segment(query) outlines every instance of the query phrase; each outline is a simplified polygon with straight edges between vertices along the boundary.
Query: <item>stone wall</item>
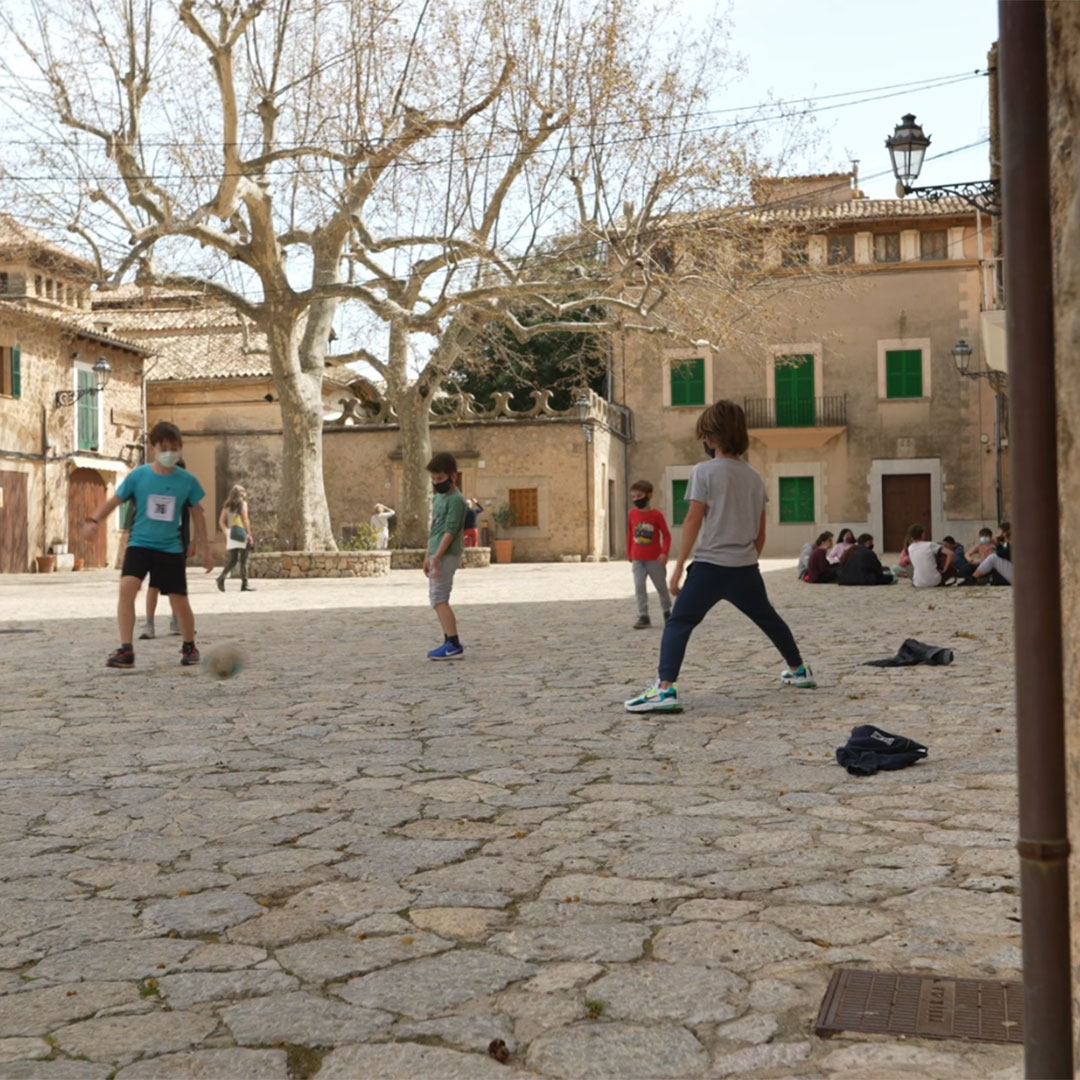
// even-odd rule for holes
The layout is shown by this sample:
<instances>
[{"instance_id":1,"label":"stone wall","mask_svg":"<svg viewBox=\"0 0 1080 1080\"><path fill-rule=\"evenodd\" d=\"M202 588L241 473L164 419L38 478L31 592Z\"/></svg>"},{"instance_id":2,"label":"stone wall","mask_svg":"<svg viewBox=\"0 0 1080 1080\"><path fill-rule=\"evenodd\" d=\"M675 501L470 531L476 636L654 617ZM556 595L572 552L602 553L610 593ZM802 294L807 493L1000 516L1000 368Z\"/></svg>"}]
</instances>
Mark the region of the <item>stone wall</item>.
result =
<instances>
[{"instance_id":1,"label":"stone wall","mask_svg":"<svg viewBox=\"0 0 1080 1080\"><path fill-rule=\"evenodd\" d=\"M403 569L421 569L427 552L423 549L392 549L391 553L391 568L396 570ZM491 566L491 549L487 547L466 548L462 565L462 569L483 568Z\"/></svg>"},{"instance_id":2,"label":"stone wall","mask_svg":"<svg viewBox=\"0 0 1080 1080\"><path fill-rule=\"evenodd\" d=\"M389 575L391 567L391 553L387 551L352 551L318 552L286 551L282 552L253 552L249 557L249 575L254 578L336 578L377 577Z\"/></svg>"},{"instance_id":3,"label":"stone wall","mask_svg":"<svg viewBox=\"0 0 1080 1080\"><path fill-rule=\"evenodd\" d=\"M1080 367L1076 359L1080 351L1080 181L1077 174L1077 148L1080 141L1080 5L1068 1L1047 4L1049 23L1049 82L1052 209L1053 217L1056 364L1059 450L1059 482L1062 547L1061 595L1063 608L1065 705L1070 818L1069 829L1075 849L1080 833L1080 585L1071 557L1080 527ZM1073 927L1080 927L1080 863L1074 854L1072 865ZM1074 971L1080 971L1080 933L1073 932ZM1074 1017L1080 1017L1080 979L1074 975Z\"/></svg>"}]
</instances>

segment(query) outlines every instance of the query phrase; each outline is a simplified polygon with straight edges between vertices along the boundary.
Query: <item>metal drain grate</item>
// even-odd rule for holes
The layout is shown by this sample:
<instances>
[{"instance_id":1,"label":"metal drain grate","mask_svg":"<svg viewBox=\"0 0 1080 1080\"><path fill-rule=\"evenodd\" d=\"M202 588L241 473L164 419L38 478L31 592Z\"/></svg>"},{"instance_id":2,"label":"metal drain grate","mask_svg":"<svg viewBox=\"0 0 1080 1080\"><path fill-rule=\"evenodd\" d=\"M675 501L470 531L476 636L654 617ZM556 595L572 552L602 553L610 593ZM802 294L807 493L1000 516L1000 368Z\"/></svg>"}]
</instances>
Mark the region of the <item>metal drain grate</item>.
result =
<instances>
[{"instance_id":1,"label":"metal drain grate","mask_svg":"<svg viewBox=\"0 0 1080 1080\"><path fill-rule=\"evenodd\" d=\"M823 1000L815 1026L817 1035L827 1037L844 1031L1011 1043L1023 1043L1023 996L1021 983L948 978L858 970L840 969L835 972Z\"/></svg>"}]
</instances>

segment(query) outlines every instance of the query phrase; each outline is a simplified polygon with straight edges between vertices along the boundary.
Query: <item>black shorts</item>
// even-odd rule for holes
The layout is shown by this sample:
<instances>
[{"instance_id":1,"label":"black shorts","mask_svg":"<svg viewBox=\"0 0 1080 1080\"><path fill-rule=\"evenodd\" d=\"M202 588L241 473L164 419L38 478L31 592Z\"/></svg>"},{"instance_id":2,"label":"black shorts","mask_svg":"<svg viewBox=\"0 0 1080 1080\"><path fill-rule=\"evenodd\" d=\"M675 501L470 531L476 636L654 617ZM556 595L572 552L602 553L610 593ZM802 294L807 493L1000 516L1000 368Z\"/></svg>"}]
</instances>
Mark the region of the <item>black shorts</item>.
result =
<instances>
[{"instance_id":1,"label":"black shorts","mask_svg":"<svg viewBox=\"0 0 1080 1080\"><path fill-rule=\"evenodd\" d=\"M149 574L149 586L160 590L162 594L187 595L186 570L186 555L182 553L169 553L147 548L129 546L126 551L121 575L136 577L141 581Z\"/></svg>"}]
</instances>

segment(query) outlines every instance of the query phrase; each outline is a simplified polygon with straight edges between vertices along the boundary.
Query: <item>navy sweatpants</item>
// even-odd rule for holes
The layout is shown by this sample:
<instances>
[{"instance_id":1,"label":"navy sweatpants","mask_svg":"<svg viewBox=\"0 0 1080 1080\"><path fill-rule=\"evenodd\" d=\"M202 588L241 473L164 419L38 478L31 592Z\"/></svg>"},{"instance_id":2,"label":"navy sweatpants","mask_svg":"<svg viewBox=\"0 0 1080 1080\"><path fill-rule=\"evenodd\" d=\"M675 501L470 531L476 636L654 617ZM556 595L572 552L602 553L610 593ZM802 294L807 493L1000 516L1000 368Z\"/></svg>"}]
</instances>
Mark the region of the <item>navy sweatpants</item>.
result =
<instances>
[{"instance_id":1,"label":"navy sweatpants","mask_svg":"<svg viewBox=\"0 0 1080 1080\"><path fill-rule=\"evenodd\" d=\"M788 625L770 604L758 565L739 567L725 567L697 561L690 565L682 590L676 599L670 619L665 627L661 644L659 678L661 682L673 682L677 680L691 633L713 606L725 599L755 623L769 638L793 671L802 664L800 652Z\"/></svg>"}]
</instances>

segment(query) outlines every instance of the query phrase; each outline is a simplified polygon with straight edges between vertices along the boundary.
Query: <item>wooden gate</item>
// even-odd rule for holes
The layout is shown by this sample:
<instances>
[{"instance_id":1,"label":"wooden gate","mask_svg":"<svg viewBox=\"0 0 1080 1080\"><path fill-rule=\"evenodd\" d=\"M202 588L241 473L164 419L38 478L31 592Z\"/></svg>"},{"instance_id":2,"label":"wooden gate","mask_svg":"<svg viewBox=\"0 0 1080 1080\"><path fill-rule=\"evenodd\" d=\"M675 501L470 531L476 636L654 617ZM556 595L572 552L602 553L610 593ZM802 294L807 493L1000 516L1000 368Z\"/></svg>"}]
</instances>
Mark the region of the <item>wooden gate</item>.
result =
<instances>
[{"instance_id":1,"label":"wooden gate","mask_svg":"<svg viewBox=\"0 0 1080 1080\"><path fill-rule=\"evenodd\" d=\"M913 524L923 524L929 537L932 529L931 474L900 474L882 476L883 529L884 535L881 539L881 551L896 552L901 551L909 527Z\"/></svg>"},{"instance_id":2,"label":"wooden gate","mask_svg":"<svg viewBox=\"0 0 1080 1080\"><path fill-rule=\"evenodd\" d=\"M24 472L0 471L0 573L24 573L29 571L27 476Z\"/></svg>"},{"instance_id":3,"label":"wooden gate","mask_svg":"<svg viewBox=\"0 0 1080 1080\"><path fill-rule=\"evenodd\" d=\"M107 522L103 522L97 530L95 538L89 541L82 539L81 530L86 518L91 516L106 498L106 486L100 474L93 469L79 468L70 473L68 505L69 538L68 542L69 550L77 559L81 558L86 569L106 567Z\"/></svg>"}]
</instances>

